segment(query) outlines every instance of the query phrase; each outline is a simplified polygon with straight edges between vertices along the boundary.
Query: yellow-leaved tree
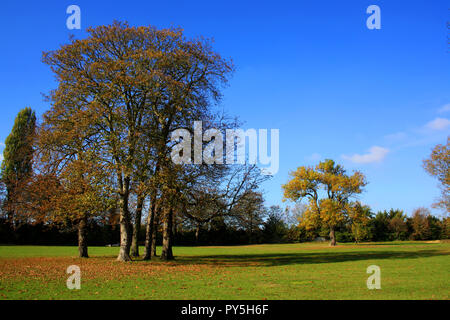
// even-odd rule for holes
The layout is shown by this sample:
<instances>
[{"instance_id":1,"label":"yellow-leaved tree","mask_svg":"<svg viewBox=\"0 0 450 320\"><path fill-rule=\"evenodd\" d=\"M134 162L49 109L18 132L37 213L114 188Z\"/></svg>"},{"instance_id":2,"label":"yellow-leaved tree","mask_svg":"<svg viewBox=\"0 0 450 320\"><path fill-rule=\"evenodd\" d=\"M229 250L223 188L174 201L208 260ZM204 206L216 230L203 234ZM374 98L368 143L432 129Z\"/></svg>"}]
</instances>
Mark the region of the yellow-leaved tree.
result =
<instances>
[{"instance_id":1,"label":"yellow-leaved tree","mask_svg":"<svg viewBox=\"0 0 450 320\"><path fill-rule=\"evenodd\" d=\"M324 225L328 227L330 231L330 245L335 247L336 243L335 231L337 227L349 218L350 209L354 204L350 201L355 195L360 194L367 183L365 177L361 172L357 171L351 175L347 174L345 169L340 165L335 163L333 160L328 159L313 167L300 166L296 171L290 173L291 178L287 183L282 186L285 200L300 201L307 198L309 201L307 208L300 220L300 224L308 230Z\"/></svg>"}]
</instances>

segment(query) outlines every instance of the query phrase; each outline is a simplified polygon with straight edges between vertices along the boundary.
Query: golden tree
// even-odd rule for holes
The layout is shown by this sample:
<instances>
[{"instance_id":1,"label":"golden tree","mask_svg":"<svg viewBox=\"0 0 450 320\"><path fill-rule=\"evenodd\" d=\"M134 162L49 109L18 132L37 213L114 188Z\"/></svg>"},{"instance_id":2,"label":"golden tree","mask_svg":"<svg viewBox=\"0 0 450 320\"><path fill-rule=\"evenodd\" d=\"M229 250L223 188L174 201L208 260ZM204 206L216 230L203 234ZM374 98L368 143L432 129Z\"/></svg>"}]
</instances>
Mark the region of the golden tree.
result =
<instances>
[{"instance_id":1,"label":"golden tree","mask_svg":"<svg viewBox=\"0 0 450 320\"><path fill-rule=\"evenodd\" d=\"M330 231L330 245L335 247L336 243L335 232L336 227L343 223L349 216L349 206L351 203L351 198L361 193L363 188L367 183L365 177L362 173L357 171L350 175L347 174L343 167L337 164L332 160L328 159L313 167L300 166L296 171L290 173L291 179L281 187L284 189L284 200L288 199L294 201L300 201L306 198L309 202L308 206L301 219L301 225L305 227L309 230L317 227L321 224L326 225Z\"/></svg>"},{"instance_id":2,"label":"golden tree","mask_svg":"<svg viewBox=\"0 0 450 320\"><path fill-rule=\"evenodd\" d=\"M368 236L368 225L370 221L372 214L369 206L363 205L358 201L348 206L349 217L351 221L351 230L355 240L355 243L357 243Z\"/></svg>"}]
</instances>

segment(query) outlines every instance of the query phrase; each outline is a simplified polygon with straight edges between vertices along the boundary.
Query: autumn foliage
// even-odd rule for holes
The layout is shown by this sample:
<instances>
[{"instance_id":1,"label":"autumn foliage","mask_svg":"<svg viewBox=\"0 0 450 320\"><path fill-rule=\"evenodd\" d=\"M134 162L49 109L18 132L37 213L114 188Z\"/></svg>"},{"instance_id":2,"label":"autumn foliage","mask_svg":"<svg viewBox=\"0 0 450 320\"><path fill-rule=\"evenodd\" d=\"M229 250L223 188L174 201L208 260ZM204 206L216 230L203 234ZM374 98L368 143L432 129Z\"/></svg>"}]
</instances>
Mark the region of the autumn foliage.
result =
<instances>
[{"instance_id":1,"label":"autumn foliage","mask_svg":"<svg viewBox=\"0 0 450 320\"><path fill-rule=\"evenodd\" d=\"M313 167L300 167L295 171L290 173L291 179L283 186L284 192L284 198L295 201L308 200L308 205L301 219L301 224L308 229L317 228L322 224L328 227L330 231L331 246L336 245L335 231L336 227L342 224L350 215L354 215L355 210L354 205L351 201L352 197L361 193L366 183L364 175L359 172L355 172L351 175L347 174L343 167L337 164L332 160L326 160Z\"/></svg>"},{"instance_id":2,"label":"autumn foliage","mask_svg":"<svg viewBox=\"0 0 450 320\"><path fill-rule=\"evenodd\" d=\"M450 213L450 137L447 137L447 141L446 145L439 144L433 149L429 159L424 160L423 164L426 171L432 176L437 178L440 183L441 193L441 197L435 205L436 207L440 207L448 213Z\"/></svg>"}]
</instances>

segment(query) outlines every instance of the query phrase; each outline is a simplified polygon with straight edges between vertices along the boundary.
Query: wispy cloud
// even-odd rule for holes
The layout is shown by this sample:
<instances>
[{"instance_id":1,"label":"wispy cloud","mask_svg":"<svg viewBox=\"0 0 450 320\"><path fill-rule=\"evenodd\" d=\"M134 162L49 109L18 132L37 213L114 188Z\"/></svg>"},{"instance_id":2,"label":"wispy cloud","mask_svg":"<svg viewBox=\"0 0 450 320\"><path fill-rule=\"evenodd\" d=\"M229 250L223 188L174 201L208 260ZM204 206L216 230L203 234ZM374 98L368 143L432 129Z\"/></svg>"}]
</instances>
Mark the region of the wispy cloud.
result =
<instances>
[{"instance_id":1,"label":"wispy cloud","mask_svg":"<svg viewBox=\"0 0 450 320\"><path fill-rule=\"evenodd\" d=\"M389 150L385 148L377 146L372 146L368 151L368 153L364 154L355 154L350 156L346 155L342 155L342 159L348 160L354 163L360 164L364 164L377 162L381 162L386 156L389 152Z\"/></svg>"},{"instance_id":2,"label":"wispy cloud","mask_svg":"<svg viewBox=\"0 0 450 320\"><path fill-rule=\"evenodd\" d=\"M444 130L450 127L450 120L449 120L445 118L437 118L429 122L425 125L425 128L429 130L438 131Z\"/></svg>"},{"instance_id":3,"label":"wispy cloud","mask_svg":"<svg viewBox=\"0 0 450 320\"><path fill-rule=\"evenodd\" d=\"M384 136L384 140L391 150L396 150L408 147L415 147L436 144L448 135L448 131L450 128L450 119L442 117L438 117L422 125L408 130L395 133Z\"/></svg>"},{"instance_id":4,"label":"wispy cloud","mask_svg":"<svg viewBox=\"0 0 450 320\"><path fill-rule=\"evenodd\" d=\"M318 153L314 153L310 155L306 157L305 156L306 160L313 161L318 161L322 159L322 156Z\"/></svg>"},{"instance_id":5,"label":"wispy cloud","mask_svg":"<svg viewBox=\"0 0 450 320\"><path fill-rule=\"evenodd\" d=\"M450 112L450 103L447 104L441 107L438 111L438 113L445 113Z\"/></svg>"},{"instance_id":6,"label":"wispy cloud","mask_svg":"<svg viewBox=\"0 0 450 320\"><path fill-rule=\"evenodd\" d=\"M389 142L399 142L404 140L408 138L408 134L407 134L404 132L396 132L398 133L390 134L383 137Z\"/></svg>"}]
</instances>

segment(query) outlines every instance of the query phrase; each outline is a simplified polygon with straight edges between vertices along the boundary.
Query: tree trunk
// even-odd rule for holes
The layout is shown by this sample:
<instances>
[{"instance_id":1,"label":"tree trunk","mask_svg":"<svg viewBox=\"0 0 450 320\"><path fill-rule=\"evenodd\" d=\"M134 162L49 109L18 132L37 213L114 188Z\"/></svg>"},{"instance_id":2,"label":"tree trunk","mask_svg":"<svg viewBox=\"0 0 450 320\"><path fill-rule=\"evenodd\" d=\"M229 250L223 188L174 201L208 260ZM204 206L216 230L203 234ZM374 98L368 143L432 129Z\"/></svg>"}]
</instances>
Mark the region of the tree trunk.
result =
<instances>
[{"instance_id":1,"label":"tree trunk","mask_svg":"<svg viewBox=\"0 0 450 320\"><path fill-rule=\"evenodd\" d=\"M167 209L164 219L163 228L163 241L162 248L161 259L166 261L170 260L174 260L174 258L172 250L172 240L173 236L172 232L173 218L173 210L171 207L168 211Z\"/></svg>"},{"instance_id":2,"label":"tree trunk","mask_svg":"<svg viewBox=\"0 0 450 320\"><path fill-rule=\"evenodd\" d=\"M126 190L121 196L119 201L120 209L120 249L119 254L117 260L120 261L131 261L130 253L132 233L131 228L130 217L128 205L129 192L127 187Z\"/></svg>"},{"instance_id":3,"label":"tree trunk","mask_svg":"<svg viewBox=\"0 0 450 320\"><path fill-rule=\"evenodd\" d=\"M78 241L79 257L82 258L88 258L87 234L87 216L85 216L79 221L78 228Z\"/></svg>"},{"instance_id":4,"label":"tree trunk","mask_svg":"<svg viewBox=\"0 0 450 320\"><path fill-rule=\"evenodd\" d=\"M159 216L159 209L158 209L155 214L154 221L152 238L151 257L157 257L157 245L156 247L158 233L159 221L160 217Z\"/></svg>"},{"instance_id":5,"label":"tree trunk","mask_svg":"<svg viewBox=\"0 0 450 320\"><path fill-rule=\"evenodd\" d=\"M145 249L144 260L150 260L153 255L152 252L154 248L153 239L155 233L156 233L154 225L155 225L155 216L156 204L156 200L154 196L151 196L150 202L150 208L149 213L147 217L146 232Z\"/></svg>"},{"instance_id":6,"label":"tree trunk","mask_svg":"<svg viewBox=\"0 0 450 320\"><path fill-rule=\"evenodd\" d=\"M171 241L172 245L176 240L178 235L178 221L177 221L175 213L173 214L172 223L172 230Z\"/></svg>"},{"instance_id":7,"label":"tree trunk","mask_svg":"<svg viewBox=\"0 0 450 320\"><path fill-rule=\"evenodd\" d=\"M142 211L145 198L145 196L141 195L138 197L136 211L135 220L133 228L132 242L131 249L131 256L135 257L139 257L139 234L141 227L141 223Z\"/></svg>"},{"instance_id":8,"label":"tree trunk","mask_svg":"<svg viewBox=\"0 0 450 320\"><path fill-rule=\"evenodd\" d=\"M336 246L335 229L334 227L330 227L330 234L329 232L330 240L330 246Z\"/></svg>"},{"instance_id":9,"label":"tree trunk","mask_svg":"<svg viewBox=\"0 0 450 320\"><path fill-rule=\"evenodd\" d=\"M249 244L252 244L253 240L253 220L251 215L250 217L250 225L249 240Z\"/></svg>"},{"instance_id":10,"label":"tree trunk","mask_svg":"<svg viewBox=\"0 0 450 320\"><path fill-rule=\"evenodd\" d=\"M200 228L200 224L197 224L195 234L196 245L197 244L199 243L199 236Z\"/></svg>"}]
</instances>

